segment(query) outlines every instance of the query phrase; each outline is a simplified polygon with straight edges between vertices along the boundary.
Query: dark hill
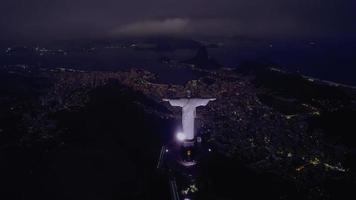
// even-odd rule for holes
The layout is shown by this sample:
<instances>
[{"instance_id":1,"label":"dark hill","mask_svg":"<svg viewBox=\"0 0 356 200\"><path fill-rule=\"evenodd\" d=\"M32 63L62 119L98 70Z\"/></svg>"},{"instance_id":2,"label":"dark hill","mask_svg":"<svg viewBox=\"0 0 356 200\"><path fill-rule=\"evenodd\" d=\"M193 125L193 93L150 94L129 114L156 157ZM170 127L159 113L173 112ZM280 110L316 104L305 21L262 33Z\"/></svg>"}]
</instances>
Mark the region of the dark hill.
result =
<instances>
[{"instance_id":1,"label":"dark hill","mask_svg":"<svg viewBox=\"0 0 356 200\"><path fill-rule=\"evenodd\" d=\"M193 58L182 62L183 63L193 65L198 68L205 69L217 69L221 67L221 65L214 59L209 56L208 52L206 47L200 47L197 52L197 53Z\"/></svg>"},{"instance_id":2,"label":"dark hill","mask_svg":"<svg viewBox=\"0 0 356 200\"><path fill-rule=\"evenodd\" d=\"M169 190L166 185L166 181L156 174L155 168L161 145L171 132L171 122L162 120L156 116L146 113L137 103L155 107L161 107L138 93L130 90L116 83L96 89L90 93L90 101L85 107L75 111L66 111L55 114L53 118L58 124L58 129L63 133L52 145L47 142L46 146L37 145L25 147L14 147L2 149L0 157L2 164L0 170L1 184L0 196L6 199L66 199L103 199L169 199ZM55 143L61 143L56 147Z\"/></svg>"}]
</instances>

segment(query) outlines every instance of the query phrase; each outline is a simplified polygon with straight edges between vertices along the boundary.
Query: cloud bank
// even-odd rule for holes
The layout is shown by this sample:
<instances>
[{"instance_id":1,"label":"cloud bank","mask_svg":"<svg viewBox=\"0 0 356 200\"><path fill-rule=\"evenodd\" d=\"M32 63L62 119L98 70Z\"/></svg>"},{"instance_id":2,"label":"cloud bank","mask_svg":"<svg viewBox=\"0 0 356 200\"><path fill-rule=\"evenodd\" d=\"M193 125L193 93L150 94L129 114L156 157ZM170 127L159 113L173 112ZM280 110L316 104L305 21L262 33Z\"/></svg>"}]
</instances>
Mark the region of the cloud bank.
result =
<instances>
[{"instance_id":1,"label":"cloud bank","mask_svg":"<svg viewBox=\"0 0 356 200\"><path fill-rule=\"evenodd\" d=\"M113 29L110 33L111 36L163 36L189 36L225 36L229 37L240 35L246 35L258 37L267 36L272 36L272 35L280 37L287 36L291 36L291 34L297 34L302 35L305 29L299 28L303 25L295 23L291 23L282 19L274 21L266 20L250 20L248 24L238 20L225 18L202 18L198 19L180 18L166 18L166 19L142 21L137 21L123 25Z\"/></svg>"}]
</instances>

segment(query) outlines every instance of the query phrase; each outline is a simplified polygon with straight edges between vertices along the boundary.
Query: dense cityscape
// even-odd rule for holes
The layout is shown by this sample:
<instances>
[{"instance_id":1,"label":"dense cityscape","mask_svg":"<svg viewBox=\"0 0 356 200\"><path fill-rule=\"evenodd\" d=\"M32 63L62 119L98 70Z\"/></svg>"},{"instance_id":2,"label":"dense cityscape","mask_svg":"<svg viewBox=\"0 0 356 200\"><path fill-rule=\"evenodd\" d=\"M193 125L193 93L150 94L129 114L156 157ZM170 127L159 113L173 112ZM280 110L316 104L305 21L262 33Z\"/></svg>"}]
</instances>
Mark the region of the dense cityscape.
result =
<instances>
[{"instance_id":1,"label":"dense cityscape","mask_svg":"<svg viewBox=\"0 0 356 200\"><path fill-rule=\"evenodd\" d=\"M49 117L57 113L83 109L90 101L90 94L93 90L101 88L114 83L119 84L115 87L124 87L143 95L149 100L162 105L162 98L174 98L185 97L187 91L191 92L192 96L203 97L209 97L212 93L218 100L210 104L207 109L200 109L198 115L199 133L216 152L233 160L239 160L250 169L262 173L271 173L296 185L307 192L308 196L315 198L324 198L331 197L324 185L325 180L342 179L352 179L353 169L346 165L346 157L353 153L354 149L345 144L333 143L327 140L326 133L322 129L313 127L312 119L318 119L326 112L336 112L345 108L354 110L355 104L353 89L340 87L330 86L325 83L316 83L311 79L300 78L312 87L324 87L331 91L337 90L352 100L345 100L341 98L321 97L316 94L309 99L298 99L298 97L289 97L265 86L256 86L258 77L251 72L247 75L243 72L230 69L209 70L193 69L205 74L198 79L189 81L182 85L160 83L158 76L146 70L132 69L125 71L112 72L75 70L68 68L59 68L53 69L35 68L24 66L6 66L1 68L2 72L12 76L29 79L42 79L50 82L49 86L41 96L35 101L30 103L20 101L16 99L2 99L3 109L10 109L11 112L21 116L20 123L28 132L13 142L28 146L34 139L45 143L49 141L61 143L60 138L64 131L57 127L58 122ZM160 118L178 121L180 110L166 105L165 109L156 107L151 103L135 101L138 107ZM291 74L267 67L266 72L283 76L294 76ZM6 129L1 129L3 136L8 134ZM287 106L290 110L284 110L285 104L292 104Z\"/></svg>"}]
</instances>

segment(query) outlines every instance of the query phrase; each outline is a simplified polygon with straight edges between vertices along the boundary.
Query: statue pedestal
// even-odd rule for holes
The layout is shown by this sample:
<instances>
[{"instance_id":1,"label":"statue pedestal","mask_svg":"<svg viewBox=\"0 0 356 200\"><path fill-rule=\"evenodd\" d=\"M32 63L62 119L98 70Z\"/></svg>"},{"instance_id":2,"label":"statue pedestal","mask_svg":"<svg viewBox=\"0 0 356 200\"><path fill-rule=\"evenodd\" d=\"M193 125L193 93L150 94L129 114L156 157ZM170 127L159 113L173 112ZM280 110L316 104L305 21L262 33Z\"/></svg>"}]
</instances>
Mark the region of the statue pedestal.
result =
<instances>
[{"instance_id":1,"label":"statue pedestal","mask_svg":"<svg viewBox=\"0 0 356 200\"><path fill-rule=\"evenodd\" d=\"M192 149L195 145L195 141L196 142L193 138L193 140L186 140L182 142L182 147L187 148L191 147Z\"/></svg>"}]
</instances>

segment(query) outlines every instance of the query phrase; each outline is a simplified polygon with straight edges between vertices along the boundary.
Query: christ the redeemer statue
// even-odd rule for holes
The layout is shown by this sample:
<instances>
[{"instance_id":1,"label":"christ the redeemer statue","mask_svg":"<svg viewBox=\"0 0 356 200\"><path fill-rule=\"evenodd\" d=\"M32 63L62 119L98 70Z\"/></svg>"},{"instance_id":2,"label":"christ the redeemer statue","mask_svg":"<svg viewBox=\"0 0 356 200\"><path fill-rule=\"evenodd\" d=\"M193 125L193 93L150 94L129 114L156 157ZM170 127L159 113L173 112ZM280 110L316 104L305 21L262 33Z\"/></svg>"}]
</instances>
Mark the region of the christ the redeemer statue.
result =
<instances>
[{"instance_id":1,"label":"christ the redeemer statue","mask_svg":"<svg viewBox=\"0 0 356 200\"><path fill-rule=\"evenodd\" d=\"M211 101L217 100L215 98L209 99L186 98L185 98L181 99L163 99L163 101L167 101L169 102L171 106L182 107L182 122L184 138L186 140L193 140L195 135L194 132L194 125L196 114L196 108L200 106L205 106Z\"/></svg>"}]
</instances>

